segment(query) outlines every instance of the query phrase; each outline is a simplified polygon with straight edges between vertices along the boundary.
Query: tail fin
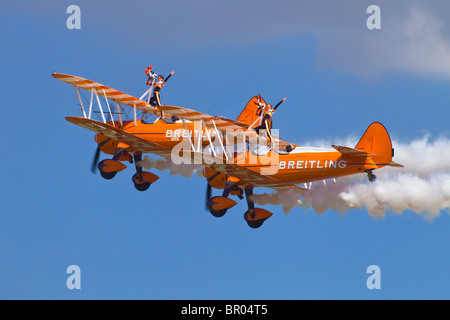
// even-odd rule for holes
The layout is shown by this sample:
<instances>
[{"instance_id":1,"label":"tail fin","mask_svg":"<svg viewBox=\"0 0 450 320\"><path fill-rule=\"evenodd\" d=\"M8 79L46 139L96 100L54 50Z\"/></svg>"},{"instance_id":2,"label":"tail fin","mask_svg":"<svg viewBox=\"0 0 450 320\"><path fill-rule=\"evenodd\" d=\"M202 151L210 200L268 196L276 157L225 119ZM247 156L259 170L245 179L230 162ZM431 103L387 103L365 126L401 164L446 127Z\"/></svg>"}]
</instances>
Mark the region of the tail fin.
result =
<instances>
[{"instance_id":1,"label":"tail fin","mask_svg":"<svg viewBox=\"0 0 450 320\"><path fill-rule=\"evenodd\" d=\"M390 165L393 155L393 150L391 140L389 135L386 129L382 124L378 122L373 122L367 129L356 146L355 149L371 154L373 154L372 159L374 163L378 166L383 166Z\"/></svg>"},{"instance_id":2,"label":"tail fin","mask_svg":"<svg viewBox=\"0 0 450 320\"><path fill-rule=\"evenodd\" d=\"M265 104L266 102L259 95L252 98L251 98L237 119L237 121L248 125L249 126L251 126L255 127L259 125L258 118L260 117L260 113L258 107L258 98L261 103Z\"/></svg>"}]
</instances>

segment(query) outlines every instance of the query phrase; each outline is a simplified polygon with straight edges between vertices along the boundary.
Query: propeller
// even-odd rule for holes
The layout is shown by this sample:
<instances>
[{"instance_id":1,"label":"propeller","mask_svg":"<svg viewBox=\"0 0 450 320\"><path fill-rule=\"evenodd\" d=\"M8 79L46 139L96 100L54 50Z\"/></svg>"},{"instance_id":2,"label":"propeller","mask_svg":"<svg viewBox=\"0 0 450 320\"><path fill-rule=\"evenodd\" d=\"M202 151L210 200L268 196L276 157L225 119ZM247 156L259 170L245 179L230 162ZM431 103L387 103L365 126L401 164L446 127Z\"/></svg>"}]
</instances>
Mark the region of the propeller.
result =
<instances>
[{"instance_id":1,"label":"propeller","mask_svg":"<svg viewBox=\"0 0 450 320\"><path fill-rule=\"evenodd\" d=\"M97 146L96 152L95 152L91 166L91 171L94 175L95 174L97 169L99 157L100 157L100 151L101 151L99 146Z\"/></svg>"},{"instance_id":2,"label":"propeller","mask_svg":"<svg viewBox=\"0 0 450 320\"><path fill-rule=\"evenodd\" d=\"M111 138L109 138L99 143L95 152L91 166L91 171L94 175L96 173L98 165L101 150L100 148L105 144L111 140ZM106 113L107 120L106 120L107 122L111 121L111 113L109 112Z\"/></svg>"},{"instance_id":3,"label":"propeller","mask_svg":"<svg viewBox=\"0 0 450 320\"><path fill-rule=\"evenodd\" d=\"M109 141L112 139L110 138L107 139L98 144L96 151L94 155L93 160L91 166L91 171L94 175L95 174L97 169L100 155L101 147Z\"/></svg>"}]
</instances>

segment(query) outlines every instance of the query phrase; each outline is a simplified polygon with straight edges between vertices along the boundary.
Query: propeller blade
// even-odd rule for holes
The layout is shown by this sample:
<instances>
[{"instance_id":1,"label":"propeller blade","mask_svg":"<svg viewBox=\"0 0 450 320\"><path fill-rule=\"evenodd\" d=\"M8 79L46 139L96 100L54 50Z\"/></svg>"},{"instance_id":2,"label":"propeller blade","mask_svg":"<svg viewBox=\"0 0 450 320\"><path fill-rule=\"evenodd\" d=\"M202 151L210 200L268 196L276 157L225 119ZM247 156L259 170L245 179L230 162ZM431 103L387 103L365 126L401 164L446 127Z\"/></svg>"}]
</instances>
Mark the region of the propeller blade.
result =
<instances>
[{"instance_id":1,"label":"propeller blade","mask_svg":"<svg viewBox=\"0 0 450 320\"><path fill-rule=\"evenodd\" d=\"M105 144L111 140L111 138L109 138L105 140L98 144L96 151L94 155L94 156L91 167L91 172L95 174L97 169L101 150L100 148L105 145Z\"/></svg>"},{"instance_id":2,"label":"propeller blade","mask_svg":"<svg viewBox=\"0 0 450 320\"><path fill-rule=\"evenodd\" d=\"M98 162L100 155L100 147L97 147L96 152L95 152L91 167L91 171L94 175L96 173Z\"/></svg>"}]
</instances>

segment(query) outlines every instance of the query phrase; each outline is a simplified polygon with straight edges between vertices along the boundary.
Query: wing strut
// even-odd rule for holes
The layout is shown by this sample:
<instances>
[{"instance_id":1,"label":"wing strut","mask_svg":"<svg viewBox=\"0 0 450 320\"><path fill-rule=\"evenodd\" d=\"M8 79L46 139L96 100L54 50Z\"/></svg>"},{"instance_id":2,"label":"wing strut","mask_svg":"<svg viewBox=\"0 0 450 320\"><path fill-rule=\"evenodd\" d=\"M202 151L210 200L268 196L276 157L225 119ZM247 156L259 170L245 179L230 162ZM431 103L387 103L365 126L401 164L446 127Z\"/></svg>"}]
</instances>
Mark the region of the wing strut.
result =
<instances>
[{"instance_id":1,"label":"wing strut","mask_svg":"<svg viewBox=\"0 0 450 320\"><path fill-rule=\"evenodd\" d=\"M106 123L106 120L104 116L103 110L101 106L101 104L97 93L95 90L95 95L98 103L101 115L104 123Z\"/></svg>"},{"instance_id":2,"label":"wing strut","mask_svg":"<svg viewBox=\"0 0 450 320\"><path fill-rule=\"evenodd\" d=\"M137 126L137 112L136 105L137 104L133 103L133 110L134 122L134 126Z\"/></svg>"},{"instance_id":3,"label":"wing strut","mask_svg":"<svg viewBox=\"0 0 450 320\"><path fill-rule=\"evenodd\" d=\"M192 141L192 137L193 136L189 135L189 132L187 128L186 123L184 118L180 119L182 120L184 127L189 137L189 141L191 145L191 147L194 152L196 151L194 145Z\"/></svg>"},{"instance_id":4,"label":"wing strut","mask_svg":"<svg viewBox=\"0 0 450 320\"><path fill-rule=\"evenodd\" d=\"M108 109L112 122L113 126L115 126L114 118L113 118L111 110L109 104L108 100L106 96L106 93L103 87L103 91L105 99Z\"/></svg>"},{"instance_id":5,"label":"wing strut","mask_svg":"<svg viewBox=\"0 0 450 320\"><path fill-rule=\"evenodd\" d=\"M214 156L217 156L216 151L215 153L215 149L212 143L211 137L208 130L206 125L203 119L201 119L201 122L202 124L205 128L207 137L211 147L212 153L213 151Z\"/></svg>"},{"instance_id":6,"label":"wing strut","mask_svg":"<svg viewBox=\"0 0 450 320\"><path fill-rule=\"evenodd\" d=\"M123 127L123 123L122 114L120 109L119 102L115 101L118 115L119 117L119 122L121 127Z\"/></svg>"},{"instance_id":7,"label":"wing strut","mask_svg":"<svg viewBox=\"0 0 450 320\"><path fill-rule=\"evenodd\" d=\"M92 108L93 100L94 89L92 86L91 93L90 103L89 110L89 117L87 118L91 119Z\"/></svg>"},{"instance_id":8,"label":"wing strut","mask_svg":"<svg viewBox=\"0 0 450 320\"><path fill-rule=\"evenodd\" d=\"M80 95L78 87L75 87L79 102L80 102L80 104L83 114L84 118L86 118L86 114L85 111Z\"/></svg>"},{"instance_id":9,"label":"wing strut","mask_svg":"<svg viewBox=\"0 0 450 320\"><path fill-rule=\"evenodd\" d=\"M213 125L215 129L216 134L216 138L217 137L219 141L224 154L225 154L226 160L228 161L229 159L226 151L224 147L222 139L218 130L215 123L214 119L211 119Z\"/></svg>"}]
</instances>

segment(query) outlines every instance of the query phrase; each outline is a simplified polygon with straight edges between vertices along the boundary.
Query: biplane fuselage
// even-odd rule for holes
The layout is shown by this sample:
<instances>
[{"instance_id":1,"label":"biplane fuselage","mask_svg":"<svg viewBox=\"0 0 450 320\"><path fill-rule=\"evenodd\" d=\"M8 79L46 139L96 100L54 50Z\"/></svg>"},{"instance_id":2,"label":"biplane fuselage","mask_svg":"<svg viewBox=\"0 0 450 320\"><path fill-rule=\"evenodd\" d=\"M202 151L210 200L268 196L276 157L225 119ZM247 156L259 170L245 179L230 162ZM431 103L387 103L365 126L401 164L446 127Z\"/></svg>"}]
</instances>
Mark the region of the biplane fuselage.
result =
<instances>
[{"instance_id":1,"label":"biplane fuselage","mask_svg":"<svg viewBox=\"0 0 450 320\"><path fill-rule=\"evenodd\" d=\"M228 164L236 164L259 175L263 169L267 171L266 177L258 179L254 177L248 177L237 182L238 187L246 187L250 179L252 186L265 187L272 187L310 183L314 181L321 181L364 172L373 169L377 169L390 163L376 164L371 158L358 155L346 155L332 148L321 148L296 146L290 153L270 150L265 154L252 155L251 151L239 152L234 152L231 158L227 160L222 158L210 166L213 168L224 167L220 169L233 174L230 169L226 168ZM205 131L195 127L194 122L187 122L184 126L181 122L173 123L159 119L153 123L145 123L138 120L135 125L134 121L126 121L121 128L116 124L116 128L160 146L160 150L150 149L151 153L167 156L171 154L172 150L184 140L191 138L195 141L200 137L202 150L208 146L209 142ZM110 148L106 143L101 150L108 154L114 154L114 148ZM127 151L131 153L140 152L126 144ZM214 139L214 131L208 129L210 137ZM212 159L210 153L205 154L205 159ZM194 163L193 157L190 163L207 165L204 163ZM107 124L112 125L111 121Z\"/></svg>"}]
</instances>

